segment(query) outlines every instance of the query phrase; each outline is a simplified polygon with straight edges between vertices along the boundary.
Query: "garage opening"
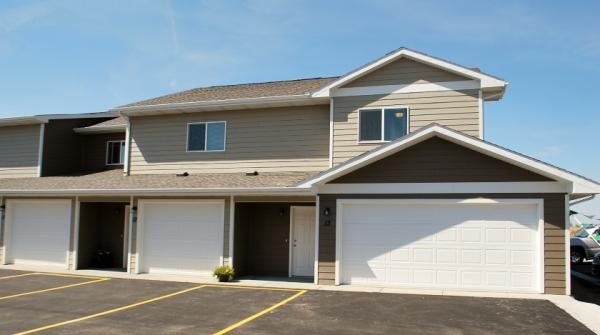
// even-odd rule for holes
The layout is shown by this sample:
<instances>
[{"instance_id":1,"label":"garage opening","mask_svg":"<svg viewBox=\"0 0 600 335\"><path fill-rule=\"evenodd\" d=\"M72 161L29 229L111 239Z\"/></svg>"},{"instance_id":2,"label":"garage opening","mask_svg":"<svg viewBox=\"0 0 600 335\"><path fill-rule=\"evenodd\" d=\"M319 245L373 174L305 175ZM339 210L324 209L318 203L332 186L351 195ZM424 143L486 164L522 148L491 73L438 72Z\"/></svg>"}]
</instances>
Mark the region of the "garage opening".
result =
<instances>
[{"instance_id":1,"label":"garage opening","mask_svg":"<svg viewBox=\"0 0 600 335\"><path fill-rule=\"evenodd\" d=\"M139 255L136 272L146 273L210 277L215 266L219 265L223 256L225 202L221 199L147 199L138 201L138 224L136 249Z\"/></svg>"},{"instance_id":2,"label":"garage opening","mask_svg":"<svg viewBox=\"0 0 600 335\"><path fill-rule=\"evenodd\" d=\"M512 292L541 292L543 288L542 270L539 204L537 200L520 199L475 201L459 200L362 199L344 200L338 202L337 240L339 244L337 255L339 262L339 283L384 287L423 288Z\"/></svg>"},{"instance_id":3,"label":"garage opening","mask_svg":"<svg viewBox=\"0 0 600 335\"><path fill-rule=\"evenodd\" d=\"M67 254L69 247L69 239L71 219L71 200L63 199L8 199L6 203L6 224L4 233L6 246L5 262L9 264L58 267L67 268Z\"/></svg>"},{"instance_id":4,"label":"garage opening","mask_svg":"<svg viewBox=\"0 0 600 335\"><path fill-rule=\"evenodd\" d=\"M235 203L234 255L234 267L238 276L248 279L269 277L271 279L282 279L291 278L295 281L311 281L314 275L315 223L315 203Z\"/></svg>"},{"instance_id":5,"label":"garage opening","mask_svg":"<svg viewBox=\"0 0 600 335\"><path fill-rule=\"evenodd\" d=\"M104 269L114 271L125 271L127 267L126 256L127 258L128 208L128 203L82 203L80 205L79 239L77 256L78 260L77 269Z\"/></svg>"}]
</instances>

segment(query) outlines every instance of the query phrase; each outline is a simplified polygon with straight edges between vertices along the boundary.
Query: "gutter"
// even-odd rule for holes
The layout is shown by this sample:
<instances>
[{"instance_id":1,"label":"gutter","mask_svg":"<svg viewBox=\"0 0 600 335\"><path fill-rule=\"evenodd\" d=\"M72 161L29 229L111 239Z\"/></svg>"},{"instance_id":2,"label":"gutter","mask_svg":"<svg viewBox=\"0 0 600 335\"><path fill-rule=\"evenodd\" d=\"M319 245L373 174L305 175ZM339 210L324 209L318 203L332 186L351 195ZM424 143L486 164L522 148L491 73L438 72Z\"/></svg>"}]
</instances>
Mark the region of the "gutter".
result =
<instances>
[{"instance_id":1,"label":"gutter","mask_svg":"<svg viewBox=\"0 0 600 335\"><path fill-rule=\"evenodd\" d=\"M45 121L38 117L32 116L28 116L26 117L16 117L10 118L0 119L0 127L9 126L30 125L35 125L44 123L48 123Z\"/></svg>"},{"instance_id":2,"label":"gutter","mask_svg":"<svg viewBox=\"0 0 600 335\"><path fill-rule=\"evenodd\" d=\"M283 196L304 195L317 195L311 188L289 187L277 187L275 188L212 188L200 189L196 188L170 189L166 188L158 189L108 189L104 190L100 189L47 189L25 190L0 190L1 196L21 196L38 195L53 196L98 195L117 195L140 196L148 195L157 196L205 195L217 195L221 196L238 195L256 196L261 195L279 195Z\"/></svg>"},{"instance_id":3,"label":"gutter","mask_svg":"<svg viewBox=\"0 0 600 335\"><path fill-rule=\"evenodd\" d=\"M589 201L595 198L595 194L593 194L581 198L569 201L569 205L574 205L588 201Z\"/></svg>"},{"instance_id":4,"label":"gutter","mask_svg":"<svg viewBox=\"0 0 600 335\"><path fill-rule=\"evenodd\" d=\"M121 132L125 132L127 126L125 125L113 125L115 126L110 126L94 127L94 126L78 128L73 129L74 133L85 134L91 134L106 133Z\"/></svg>"},{"instance_id":5,"label":"gutter","mask_svg":"<svg viewBox=\"0 0 600 335\"><path fill-rule=\"evenodd\" d=\"M168 111L195 108L205 108L228 107L253 105L257 105L269 103L287 103L291 102L302 103L320 101L321 99L314 98L309 94L303 94L301 95L295 95L253 98L233 99L207 101L203 101L176 103L171 103L150 105L123 107L118 107L108 110L112 112L118 112L122 115L127 116L134 116L137 114L143 114L143 112L160 111ZM328 99L323 99L323 101L328 101Z\"/></svg>"},{"instance_id":6,"label":"gutter","mask_svg":"<svg viewBox=\"0 0 600 335\"><path fill-rule=\"evenodd\" d=\"M47 123L51 120L68 119L95 118L101 118L114 117L119 116L114 112L109 111L109 112L86 113L70 114L58 114L38 115L8 118L4 118L0 119L0 127L7 126L29 125L42 124Z\"/></svg>"}]
</instances>

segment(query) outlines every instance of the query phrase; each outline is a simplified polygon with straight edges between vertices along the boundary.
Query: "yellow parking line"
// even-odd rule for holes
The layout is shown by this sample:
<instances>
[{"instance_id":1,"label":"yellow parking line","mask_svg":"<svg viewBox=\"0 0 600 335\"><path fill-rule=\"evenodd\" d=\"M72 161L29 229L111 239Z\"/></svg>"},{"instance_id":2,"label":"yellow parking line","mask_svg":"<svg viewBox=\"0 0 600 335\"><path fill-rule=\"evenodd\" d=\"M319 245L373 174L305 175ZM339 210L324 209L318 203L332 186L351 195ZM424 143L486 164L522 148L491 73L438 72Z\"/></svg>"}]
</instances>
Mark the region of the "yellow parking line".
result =
<instances>
[{"instance_id":1,"label":"yellow parking line","mask_svg":"<svg viewBox=\"0 0 600 335\"><path fill-rule=\"evenodd\" d=\"M23 293L0 297L0 300L4 300L18 297L36 294L47 292L64 289L72 287L80 286L90 284L96 283L104 281L110 280L110 278L101 278L91 281L87 281L85 282L66 285L61 286L52 288L39 290L28 292Z\"/></svg>"},{"instance_id":2,"label":"yellow parking line","mask_svg":"<svg viewBox=\"0 0 600 335\"><path fill-rule=\"evenodd\" d=\"M207 285L201 285L199 286L193 287L165 295L142 301L132 304L113 309L98 313L82 317L53 324L30 330L14 334L15 335L21 335L30 334L54 328L74 323L83 321L94 318L99 317L118 312L136 307L142 305L169 298L175 296L183 294L191 291L201 289Z\"/></svg>"},{"instance_id":3,"label":"yellow parking line","mask_svg":"<svg viewBox=\"0 0 600 335\"><path fill-rule=\"evenodd\" d=\"M300 289L277 288L270 287L248 286L239 286L229 285L211 284L205 285L209 287L228 288L239 289L256 290L277 291L296 292L303 291Z\"/></svg>"},{"instance_id":4,"label":"yellow parking line","mask_svg":"<svg viewBox=\"0 0 600 335\"><path fill-rule=\"evenodd\" d=\"M302 290L290 297L281 301L280 302L253 315L247 318L225 328L213 334L214 335L222 335L227 333L235 329L256 319L269 312L274 310L279 307L282 306L295 299L307 292L306 290Z\"/></svg>"},{"instance_id":5,"label":"yellow parking line","mask_svg":"<svg viewBox=\"0 0 600 335\"><path fill-rule=\"evenodd\" d=\"M49 276L61 277L72 278L93 279L102 279L100 278L106 279L106 278L95 276L78 275L70 274L47 273L43 272L37 272L33 274Z\"/></svg>"},{"instance_id":6,"label":"yellow parking line","mask_svg":"<svg viewBox=\"0 0 600 335\"><path fill-rule=\"evenodd\" d=\"M28 276L37 275L37 273L26 273L24 274L12 275L1 277L0 276L0 280L10 279L15 278Z\"/></svg>"}]
</instances>

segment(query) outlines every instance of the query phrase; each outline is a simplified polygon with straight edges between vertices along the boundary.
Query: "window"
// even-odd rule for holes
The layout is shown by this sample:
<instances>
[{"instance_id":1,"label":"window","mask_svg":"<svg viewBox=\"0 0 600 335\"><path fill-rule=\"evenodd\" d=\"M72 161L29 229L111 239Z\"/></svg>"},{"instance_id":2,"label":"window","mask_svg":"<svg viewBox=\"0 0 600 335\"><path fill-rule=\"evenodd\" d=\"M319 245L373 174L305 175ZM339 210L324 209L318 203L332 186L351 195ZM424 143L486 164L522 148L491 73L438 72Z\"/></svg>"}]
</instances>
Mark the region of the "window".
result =
<instances>
[{"instance_id":1,"label":"window","mask_svg":"<svg viewBox=\"0 0 600 335\"><path fill-rule=\"evenodd\" d=\"M190 152L225 151L226 122L222 121L216 122L206 122L192 123L188 124L187 143L187 151Z\"/></svg>"},{"instance_id":2,"label":"window","mask_svg":"<svg viewBox=\"0 0 600 335\"><path fill-rule=\"evenodd\" d=\"M371 142L392 141L407 134L408 124L408 107L395 107L393 108L384 108L359 110L359 142Z\"/></svg>"},{"instance_id":3,"label":"window","mask_svg":"<svg viewBox=\"0 0 600 335\"><path fill-rule=\"evenodd\" d=\"M106 165L124 165L125 147L125 141L107 141L107 152Z\"/></svg>"}]
</instances>

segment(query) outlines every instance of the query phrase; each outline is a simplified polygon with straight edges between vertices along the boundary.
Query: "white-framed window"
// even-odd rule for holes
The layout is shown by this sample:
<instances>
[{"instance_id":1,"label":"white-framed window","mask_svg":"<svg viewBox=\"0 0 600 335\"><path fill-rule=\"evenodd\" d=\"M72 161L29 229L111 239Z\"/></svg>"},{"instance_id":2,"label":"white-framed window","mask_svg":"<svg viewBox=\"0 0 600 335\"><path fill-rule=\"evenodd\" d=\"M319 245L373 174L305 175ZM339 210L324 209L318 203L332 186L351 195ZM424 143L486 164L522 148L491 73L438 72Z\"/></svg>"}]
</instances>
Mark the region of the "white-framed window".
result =
<instances>
[{"instance_id":1,"label":"white-framed window","mask_svg":"<svg viewBox=\"0 0 600 335\"><path fill-rule=\"evenodd\" d=\"M359 131L358 138L359 142L389 142L408 134L408 126L409 108L404 106L397 107L367 108L359 110Z\"/></svg>"},{"instance_id":2,"label":"white-framed window","mask_svg":"<svg viewBox=\"0 0 600 335\"><path fill-rule=\"evenodd\" d=\"M122 141L108 141L107 144L106 165L124 165L125 149L125 140Z\"/></svg>"},{"instance_id":3,"label":"white-framed window","mask_svg":"<svg viewBox=\"0 0 600 335\"><path fill-rule=\"evenodd\" d=\"M187 141L186 148L187 152L202 152L221 151L225 151L226 135L226 121L211 121L209 122L202 122L188 123L187 128Z\"/></svg>"}]
</instances>

